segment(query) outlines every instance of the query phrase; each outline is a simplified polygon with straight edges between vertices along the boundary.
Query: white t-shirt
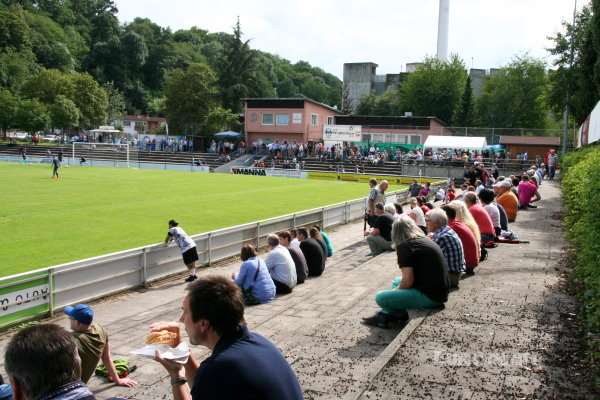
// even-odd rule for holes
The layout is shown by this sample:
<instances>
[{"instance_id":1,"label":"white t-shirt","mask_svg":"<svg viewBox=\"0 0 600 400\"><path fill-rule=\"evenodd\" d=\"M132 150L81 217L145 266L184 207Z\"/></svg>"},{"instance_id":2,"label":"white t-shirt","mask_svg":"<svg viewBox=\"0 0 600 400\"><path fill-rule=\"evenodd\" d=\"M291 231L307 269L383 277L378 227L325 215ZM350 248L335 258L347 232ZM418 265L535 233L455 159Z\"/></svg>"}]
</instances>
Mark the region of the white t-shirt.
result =
<instances>
[{"instance_id":1,"label":"white t-shirt","mask_svg":"<svg viewBox=\"0 0 600 400\"><path fill-rule=\"evenodd\" d=\"M195 243L185 232L182 228L178 227L174 227L169 229L168 234L172 237L175 242L180 248L181 252L183 253L192 248L195 247Z\"/></svg>"},{"instance_id":2,"label":"white t-shirt","mask_svg":"<svg viewBox=\"0 0 600 400\"><path fill-rule=\"evenodd\" d=\"M291 246L292 245L299 247L300 246L300 242L297 238L293 238L291 242Z\"/></svg>"},{"instance_id":3,"label":"white t-shirt","mask_svg":"<svg viewBox=\"0 0 600 400\"><path fill-rule=\"evenodd\" d=\"M415 221L418 226L425 226L426 224L423 211L419 206L416 207L411 209L408 213L408 215L413 215L416 217L416 221Z\"/></svg>"},{"instance_id":4,"label":"white t-shirt","mask_svg":"<svg viewBox=\"0 0 600 400\"><path fill-rule=\"evenodd\" d=\"M275 280L285 284L290 288L294 288L297 282L297 278L295 265L289 251L285 247L278 245L270 251L265 260L266 265L273 280Z\"/></svg>"},{"instance_id":5,"label":"white t-shirt","mask_svg":"<svg viewBox=\"0 0 600 400\"><path fill-rule=\"evenodd\" d=\"M483 208L486 210L490 217L492 221L493 226L496 227L500 227L500 215L499 211L497 207L494 203L492 203L488 205L484 205Z\"/></svg>"}]
</instances>

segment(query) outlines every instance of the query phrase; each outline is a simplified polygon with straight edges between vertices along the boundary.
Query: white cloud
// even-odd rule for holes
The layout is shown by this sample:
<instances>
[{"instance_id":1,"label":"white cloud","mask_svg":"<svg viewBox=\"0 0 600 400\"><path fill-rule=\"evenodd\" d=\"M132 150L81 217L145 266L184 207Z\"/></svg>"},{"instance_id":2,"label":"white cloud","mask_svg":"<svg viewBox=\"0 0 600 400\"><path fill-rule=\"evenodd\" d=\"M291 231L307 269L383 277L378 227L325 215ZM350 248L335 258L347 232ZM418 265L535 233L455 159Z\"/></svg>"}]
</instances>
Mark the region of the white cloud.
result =
<instances>
[{"instance_id":1,"label":"white cloud","mask_svg":"<svg viewBox=\"0 0 600 400\"><path fill-rule=\"evenodd\" d=\"M404 69L406 63L418 61L436 53L438 10L438 0L393 0L366 2L355 0L328 0L286 1L264 0L252 2L237 0L206 1L176 0L116 0L121 22L133 20L136 16L148 18L159 25L176 30L196 26L214 32L230 32L239 15L245 38L250 38L252 47L279 55L292 61L305 60L341 78L344 62L372 61L379 65L378 73L394 73ZM458 54L468 67L483 68L498 67L509 63L513 55L528 52L535 57L547 59L549 55L544 49L552 44L546 38L561 29L561 20L572 20L573 1L567 0L450 0L449 51ZM579 8L587 2L579 0Z\"/></svg>"}]
</instances>

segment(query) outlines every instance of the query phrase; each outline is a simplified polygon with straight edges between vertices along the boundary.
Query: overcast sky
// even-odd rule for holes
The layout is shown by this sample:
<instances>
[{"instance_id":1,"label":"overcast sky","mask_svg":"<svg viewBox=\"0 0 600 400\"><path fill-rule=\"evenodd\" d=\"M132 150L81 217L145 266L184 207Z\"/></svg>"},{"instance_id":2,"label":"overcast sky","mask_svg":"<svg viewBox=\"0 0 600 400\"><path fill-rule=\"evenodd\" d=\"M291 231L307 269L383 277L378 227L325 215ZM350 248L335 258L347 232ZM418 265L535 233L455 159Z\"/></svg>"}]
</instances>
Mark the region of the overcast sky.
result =
<instances>
[{"instance_id":1,"label":"overcast sky","mask_svg":"<svg viewBox=\"0 0 600 400\"><path fill-rule=\"evenodd\" d=\"M136 17L148 18L163 27L170 27L173 31L197 26L212 32L230 32L239 14L245 39L251 39L251 47L276 54L293 62L303 60L341 78L345 62L374 62L378 64L377 74L396 73L405 70L406 63L421 61L426 55L436 55L439 0L390 0L386 1L330 0L257 0L253 1L229 0L114 0L119 10L119 21L130 22ZM561 29L562 20L572 21L575 0L450 0L449 38L448 53L457 53L469 67L488 69L507 65L515 54L527 52L550 63L551 59L545 49L552 44L546 39ZM576 7L580 9L590 0L579 0Z\"/></svg>"}]
</instances>

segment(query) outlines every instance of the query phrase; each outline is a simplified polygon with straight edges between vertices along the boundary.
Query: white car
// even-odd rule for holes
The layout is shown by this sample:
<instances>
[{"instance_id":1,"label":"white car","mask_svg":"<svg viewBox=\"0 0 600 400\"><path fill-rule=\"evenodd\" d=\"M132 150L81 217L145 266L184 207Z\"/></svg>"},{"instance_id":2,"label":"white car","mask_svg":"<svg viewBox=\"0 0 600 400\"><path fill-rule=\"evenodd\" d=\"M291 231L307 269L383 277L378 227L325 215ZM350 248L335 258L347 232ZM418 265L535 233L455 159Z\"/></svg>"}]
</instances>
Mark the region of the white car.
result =
<instances>
[{"instance_id":1,"label":"white car","mask_svg":"<svg viewBox=\"0 0 600 400\"><path fill-rule=\"evenodd\" d=\"M23 141L25 141L30 140L31 136L29 133L19 132L12 137L16 140Z\"/></svg>"},{"instance_id":2,"label":"white car","mask_svg":"<svg viewBox=\"0 0 600 400\"><path fill-rule=\"evenodd\" d=\"M42 143L43 142L58 143L59 141L59 136L55 135L47 135L41 138Z\"/></svg>"}]
</instances>

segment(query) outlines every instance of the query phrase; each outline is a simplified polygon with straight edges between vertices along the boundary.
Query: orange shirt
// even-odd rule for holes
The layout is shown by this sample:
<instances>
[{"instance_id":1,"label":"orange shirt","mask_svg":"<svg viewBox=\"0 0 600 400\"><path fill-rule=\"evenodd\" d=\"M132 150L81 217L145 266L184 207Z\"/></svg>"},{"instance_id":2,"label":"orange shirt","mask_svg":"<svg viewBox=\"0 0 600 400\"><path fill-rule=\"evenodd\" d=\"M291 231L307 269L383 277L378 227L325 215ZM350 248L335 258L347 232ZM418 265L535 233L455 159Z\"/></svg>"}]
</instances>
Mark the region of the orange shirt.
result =
<instances>
[{"instance_id":1,"label":"orange shirt","mask_svg":"<svg viewBox=\"0 0 600 400\"><path fill-rule=\"evenodd\" d=\"M518 209L518 199L516 195L512 191L508 190L496 198L496 202L500 204L505 210L509 221L511 222L515 220L517 215Z\"/></svg>"}]
</instances>

